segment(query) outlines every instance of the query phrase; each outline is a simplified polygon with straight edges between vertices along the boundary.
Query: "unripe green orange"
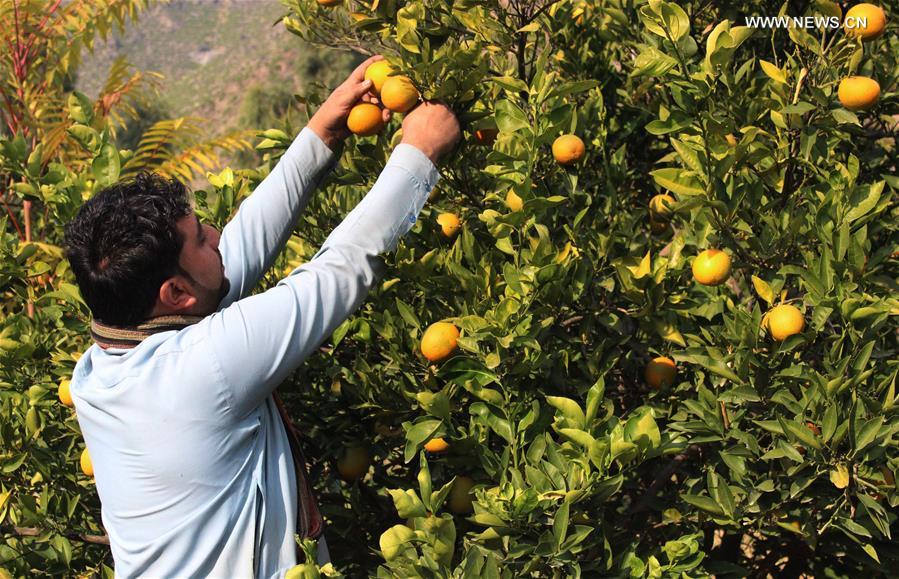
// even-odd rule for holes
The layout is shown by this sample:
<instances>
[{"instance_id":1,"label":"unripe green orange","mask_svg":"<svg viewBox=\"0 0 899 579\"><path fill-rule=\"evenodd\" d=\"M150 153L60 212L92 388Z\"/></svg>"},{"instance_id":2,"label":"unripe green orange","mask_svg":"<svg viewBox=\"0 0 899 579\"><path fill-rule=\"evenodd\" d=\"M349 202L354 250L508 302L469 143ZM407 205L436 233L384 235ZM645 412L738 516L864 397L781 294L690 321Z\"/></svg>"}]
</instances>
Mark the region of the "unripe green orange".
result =
<instances>
[{"instance_id":1,"label":"unripe green orange","mask_svg":"<svg viewBox=\"0 0 899 579\"><path fill-rule=\"evenodd\" d=\"M337 469L340 475L344 480L353 481L360 479L367 473L372 462L372 458L367 448L362 445L352 445L344 448L342 453L337 462Z\"/></svg>"},{"instance_id":2,"label":"unripe green orange","mask_svg":"<svg viewBox=\"0 0 899 579\"><path fill-rule=\"evenodd\" d=\"M448 500L448 507L451 512L458 515L463 515L472 512L473 508L473 498L470 492L475 484L473 479L465 475L457 476L449 495Z\"/></svg>"}]
</instances>

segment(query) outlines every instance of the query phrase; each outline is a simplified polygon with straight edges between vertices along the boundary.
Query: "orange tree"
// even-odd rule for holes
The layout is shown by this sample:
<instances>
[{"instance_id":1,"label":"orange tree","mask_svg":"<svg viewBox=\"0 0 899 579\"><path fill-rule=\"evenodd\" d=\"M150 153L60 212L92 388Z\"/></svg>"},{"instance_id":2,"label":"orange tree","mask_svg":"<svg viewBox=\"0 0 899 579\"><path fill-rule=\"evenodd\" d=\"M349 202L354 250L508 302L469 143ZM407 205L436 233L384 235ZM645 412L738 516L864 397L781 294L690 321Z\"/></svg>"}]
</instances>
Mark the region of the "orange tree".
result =
<instances>
[{"instance_id":1,"label":"orange tree","mask_svg":"<svg viewBox=\"0 0 899 579\"><path fill-rule=\"evenodd\" d=\"M296 569L303 576L457 577L815 575L884 574L899 558L891 539L899 497L895 484L897 347L895 123L898 43L889 16L886 33L867 41L838 29L750 30L744 16L770 15L751 2L576 1L285 1L284 27L307 40L362 53L381 53L423 96L451 103L465 126L466 140L442 168L443 178L418 223L386 259L386 274L362 306L281 389L301 429L324 513L334 566ZM78 424L56 396L85 344L86 314L58 248L62 226L87 196L140 162L176 174L204 172L203 153L178 158L164 145L184 121L151 129L144 152L119 151L109 140L116 123L103 103L71 93L57 75L53 97L57 117L8 127L0 142L6 218L0 243L3 328L0 334L0 484L0 567L17 576L110 572L91 481L80 473ZM396 141L400 114L380 134L348 141L340 167L310 205L263 288L306 259L368 190ZM258 147L267 156L259 169L211 172L197 202L204 219L221 226L277 159L298 129L288 125L267 129ZM821 1L803 9L808 15L835 15L840 7ZM877 81L879 100L869 81L839 86L850 75ZM325 93L304 95L313 108ZM45 58L64 69L69 58ZM6 91L28 104L28 92Z\"/></svg>"},{"instance_id":2,"label":"orange tree","mask_svg":"<svg viewBox=\"0 0 899 579\"><path fill-rule=\"evenodd\" d=\"M468 138L442 169L443 179L419 222L388 261L388 273L363 307L297 375L286 393L313 449L337 569L381 576L665 576L799 574L846 576L866 570L880 572L899 558L891 539L895 518L897 333L895 168L897 40L891 31L867 41L838 28L749 29L745 16L779 16L750 2L353 1L324 5L308 0L288 0L283 25L305 40L386 56L396 74L409 77L424 98L450 102L462 119ZM357 139L348 146L340 173L315 203L300 229L311 252L371 184L396 138L396 121L378 136ZM369 446L374 466L363 479L346 484L329 475L334 459L359 442ZM435 322L449 322L461 331L449 356L426 357L424 331ZM555 139L573 133L585 143L584 159L564 164ZM838 5L819 1L787 16L843 16ZM864 76L879 82L879 101L869 83L838 92L842 79ZM446 212L460 217L461 231L451 238L442 233ZM471 508L453 490L474 482Z\"/></svg>"}]
</instances>

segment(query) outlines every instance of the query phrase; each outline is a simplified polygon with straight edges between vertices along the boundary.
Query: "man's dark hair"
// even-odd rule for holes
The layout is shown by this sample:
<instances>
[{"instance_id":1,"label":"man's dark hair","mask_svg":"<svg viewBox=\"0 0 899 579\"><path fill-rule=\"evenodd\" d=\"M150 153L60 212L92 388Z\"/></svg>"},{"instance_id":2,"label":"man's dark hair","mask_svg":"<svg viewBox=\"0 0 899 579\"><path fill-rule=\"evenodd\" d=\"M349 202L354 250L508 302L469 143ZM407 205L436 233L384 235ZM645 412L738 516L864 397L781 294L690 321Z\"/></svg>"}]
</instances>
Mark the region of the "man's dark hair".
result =
<instances>
[{"instance_id":1,"label":"man's dark hair","mask_svg":"<svg viewBox=\"0 0 899 579\"><path fill-rule=\"evenodd\" d=\"M166 279L180 272L179 259L184 240L176 225L177 221L193 212L186 186L175 179L168 179L156 174L143 172L128 180L124 180L103 190L84 204L65 229L65 251L84 299L96 320L105 324L117 326L133 325L147 319L155 305L160 287Z\"/></svg>"}]
</instances>

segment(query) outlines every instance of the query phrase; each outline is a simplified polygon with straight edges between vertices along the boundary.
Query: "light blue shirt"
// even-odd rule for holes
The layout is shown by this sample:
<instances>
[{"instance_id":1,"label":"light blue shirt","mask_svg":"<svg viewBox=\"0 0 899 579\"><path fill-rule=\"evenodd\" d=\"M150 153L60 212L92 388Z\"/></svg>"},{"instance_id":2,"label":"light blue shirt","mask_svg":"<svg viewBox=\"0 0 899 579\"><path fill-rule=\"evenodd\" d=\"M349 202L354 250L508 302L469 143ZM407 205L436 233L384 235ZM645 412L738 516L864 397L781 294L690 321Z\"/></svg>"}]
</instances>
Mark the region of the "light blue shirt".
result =
<instances>
[{"instance_id":1,"label":"light blue shirt","mask_svg":"<svg viewBox=\"0 0 899 579\"><path fill-rule=\"evenodd\" d=\"M216 313L183 330L157 333L132 349L102 349L93 344L77 363L70 386L78 420L93 462L104 527L109 535L117 577L220 577L225 578L280 577L297 562L294 537L297 508L296 481L288 439L270 394L361 304L381 273L380 254L393 249L415 222L439 176L434 165L421 151L407 144L397 146L372 189L329 236L315 256L266 292L250 295L263 273L273 264L316 187L335 161L335 154L307 127L223 230L219 244L231 290Z\"/></svg>"}]
</instances>

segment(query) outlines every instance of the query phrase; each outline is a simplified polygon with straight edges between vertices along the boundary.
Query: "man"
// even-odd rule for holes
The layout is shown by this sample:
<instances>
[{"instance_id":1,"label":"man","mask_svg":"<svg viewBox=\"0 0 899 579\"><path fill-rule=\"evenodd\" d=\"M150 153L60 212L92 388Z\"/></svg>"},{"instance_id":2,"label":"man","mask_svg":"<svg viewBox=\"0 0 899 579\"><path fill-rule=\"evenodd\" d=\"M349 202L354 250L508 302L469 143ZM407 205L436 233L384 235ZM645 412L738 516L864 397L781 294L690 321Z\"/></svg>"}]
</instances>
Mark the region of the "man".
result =
<instances>
[{"instance_id":1,"label":"man","mask_svg":"<svg viewBox=\"0 0 899 579\"><path fill-rule=\"evenodd\" d=\"M369 91L363 73L375 57L360 65L314 115L267 178L243 204L221 233L197 220L181 184L148 174L108 188L86 203L66 230L66 251L82 293L93 314L92 345L77 363L70 387L81 429L93 463L104 525L109 536L118 577L280 577L298 561L294 533L320 537L322 521L308 486L292 433L273 392L362 302L376 279L381 253L392 249L414 223L438 177L436 162L459 140L459 125L449 108L426 102L404 117L403 136L373 188L329 236L315 256L269 290L251 297L252 289L280 252L312 193L337 158L334 151L348 134L345 121L351 107ZM319 562L329 559L324 538L320 538Z\"/></svg>"}]
</instances>

